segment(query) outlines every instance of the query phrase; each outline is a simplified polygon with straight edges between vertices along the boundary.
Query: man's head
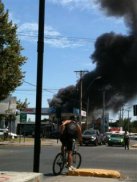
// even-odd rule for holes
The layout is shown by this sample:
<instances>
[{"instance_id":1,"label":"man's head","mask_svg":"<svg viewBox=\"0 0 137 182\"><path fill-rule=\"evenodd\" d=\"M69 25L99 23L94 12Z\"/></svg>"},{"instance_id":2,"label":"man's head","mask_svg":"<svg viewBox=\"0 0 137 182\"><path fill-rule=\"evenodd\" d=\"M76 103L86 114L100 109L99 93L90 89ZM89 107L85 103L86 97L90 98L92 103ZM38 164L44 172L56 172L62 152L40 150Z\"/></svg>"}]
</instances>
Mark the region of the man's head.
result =
<instances>
[{"instance_id":1,"label":"man's head","mask_svg":"<svg viewBox=\"0 0 137 182\"><path fill-rule=\"evenodd\" d=\"M75 120L75 116L71 115L72 116L64 116L63 115L62 120Z\"/></svg>"},{"instance_id":2,"label":"man's head","mask_svg":"<svg viewBox=\"0 0 137 182\"><path fill-rule=\"evenodd\" d=\"M75 120L75 116L70 116L70 120Z\"/></svg>"}]
</instances>

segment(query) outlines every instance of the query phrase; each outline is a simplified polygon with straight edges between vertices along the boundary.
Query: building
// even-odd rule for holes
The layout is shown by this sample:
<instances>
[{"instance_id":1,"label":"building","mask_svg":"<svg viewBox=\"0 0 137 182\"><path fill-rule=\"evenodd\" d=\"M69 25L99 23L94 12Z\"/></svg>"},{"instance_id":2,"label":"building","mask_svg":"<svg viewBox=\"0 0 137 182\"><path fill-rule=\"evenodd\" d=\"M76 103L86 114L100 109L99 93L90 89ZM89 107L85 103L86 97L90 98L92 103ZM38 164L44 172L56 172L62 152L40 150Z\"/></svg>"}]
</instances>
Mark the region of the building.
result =
<instances>
[{"instance_id":1,"label":"building","mask_svg":"<svg viewBox=\"0 0 137 182\"><path fill-rule=\"evenodd\" d=\"M15 134L17 125L16 118L16 97L12 97L11 95L5 99L1 101L0 102L0 128L8 128L10 132L14 132Z\"/></svg>"}]
</instances>

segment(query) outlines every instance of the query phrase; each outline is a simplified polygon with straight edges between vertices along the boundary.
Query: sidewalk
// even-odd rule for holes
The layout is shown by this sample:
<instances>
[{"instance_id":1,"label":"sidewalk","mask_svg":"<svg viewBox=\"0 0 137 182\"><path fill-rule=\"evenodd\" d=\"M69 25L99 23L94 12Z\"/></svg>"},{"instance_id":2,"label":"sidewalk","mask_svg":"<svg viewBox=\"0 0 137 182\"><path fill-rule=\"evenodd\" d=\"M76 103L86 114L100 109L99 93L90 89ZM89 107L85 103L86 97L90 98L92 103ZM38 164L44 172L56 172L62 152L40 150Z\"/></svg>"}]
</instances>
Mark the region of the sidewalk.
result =
<instances>
[{"instance_id":1,"label":"sidewalk","mask_svg":"<svg viewBox=\"0 0 137 182\"><path fill-rule=\"evenodd\" d=\"M39 173L23 172L12 172L4 171L0 171L0 182L42 182L44 181L44 177L43 174Z\"/></svg>"},{"instance_id":2,"label":"sidewalk","mask_svg":"<svg viewBox=\"0 0 137 182\"><path fill-rule=\"evenodd\" d=\"M117 182L121 181L125 182L121 179L107 178L98 177L82 176L70 176L64 175L45 177L43 174L39 173L34 173L28 172L30 173L24 172L11 172L3 171L5 172L0 172L0 182L83 182L87 181L90 182Z\"/></svg>"},{"instance_id":3,"label":"sidewalk","mask_svg":"<svg viewBox=\"0 0 137 182\"><path fill-rule=\"evenodd\" d=\"M125 179L121 180L123 179L106 178L98 177L82 176L71 176L59 175L61 176L46 177L43 182L87 182L85 181L90 182L125 182L127 181L122 181Z\"/></svg>"},{"instance_id":4,"label":"sidewalk","mask_svg":"<svg viewBox=\"0 0 137 182\"><path fill-rule=\"evenodd\" d=\"M21 140L16 141L10 140L12 141L0 141L0 145L14 145L18 146L25 145L23 146L28 145L34 145L34 139L33 139L29 141L26 139L22 138ZM48 146L57 145L61 145L60 141L58 140L57 142L57 139L42 139L41 141L41 145L50 145Z\"/></svg>"}]
</instances>

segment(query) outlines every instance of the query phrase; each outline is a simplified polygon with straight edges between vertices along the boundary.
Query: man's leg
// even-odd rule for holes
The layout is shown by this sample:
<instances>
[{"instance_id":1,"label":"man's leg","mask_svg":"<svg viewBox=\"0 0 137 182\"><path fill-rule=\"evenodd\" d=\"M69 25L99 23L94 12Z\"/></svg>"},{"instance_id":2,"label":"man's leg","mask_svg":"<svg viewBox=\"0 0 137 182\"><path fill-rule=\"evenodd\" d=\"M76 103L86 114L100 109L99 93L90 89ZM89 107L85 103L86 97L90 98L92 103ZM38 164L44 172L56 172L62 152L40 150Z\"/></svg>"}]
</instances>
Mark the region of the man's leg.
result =
<instances>
[{"instance_id":1,"label":"man's leg","mask_svg":"<svg viewBox=\"0 0 137 182\"><path fill-rule=\"evenodd\" d=\"M65 147L62 142L61 149L61 153L64 154Z\"/></svg>"},{"instance_id":2,"label":"man's leg","mask_svg":"<svg viewBox=\"0 0 137 182\"><path fill-rule=\"evenodd\" d=\"M126 149L126 140L124 143L125 151Z\"/></svg>"},{"instance_id":3,"label":"man's leg","mask_svg":"<svg viewBox=\"0 0 137 182\"><path fill-rule=\"evenodd\" d=\"M72 150L73 140L70 138L68 138L67 142L68 140L67 145L68 159L67 157L68 161L68 166L69 168L72 164Z\"/></svg>"},{"instance_id":4,"label":"man's leg","mask_svg":"<svg viewBox=\"0 0 137 182\"><path fill-rule=\"evenodd\" d=\"M128 139L127 145L128 151L129 149L129 141Z\"/></svg>"},{"instance_id":5,"label":"man's leg","mask_svg":"<svg viewBox=\"0 0 137 182\"><path fill-rule=\"evenodd\" d=\"M68 153L68 166L69 168L72 164L72 151L69 150Z\"/></svg>"},{"instance_id":6,"label":"man's leg","mask_svg":"<svg viewBox=\"0 0 137 182\"><path fill-rule=\"evenodd\" d=\"M65 140L63 136L60 137L61 145L61 153L64 154L65 148Z\"/></svg>"}]
</instances>

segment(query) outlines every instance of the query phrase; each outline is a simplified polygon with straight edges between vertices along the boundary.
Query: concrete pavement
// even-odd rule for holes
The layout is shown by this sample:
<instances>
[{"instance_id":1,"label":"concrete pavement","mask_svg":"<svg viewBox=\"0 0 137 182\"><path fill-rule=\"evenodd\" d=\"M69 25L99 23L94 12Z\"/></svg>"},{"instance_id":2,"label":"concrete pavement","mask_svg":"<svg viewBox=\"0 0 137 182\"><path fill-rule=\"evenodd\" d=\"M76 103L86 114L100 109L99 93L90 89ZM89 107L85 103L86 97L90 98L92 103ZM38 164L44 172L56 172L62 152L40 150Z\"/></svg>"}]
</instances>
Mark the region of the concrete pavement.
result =
<instances>
[{"instance_id":1,"label":"concrete pavement","mask_svg":"<svg viewBox=\"0 0 137 182\"><path fill-rule=\"evenodd\" d=\"M16 172L12 172L2 171L4 172L0 172L0 182L71 182L85 182L87 180L89 182L117 182L121 181L126 182L121 179L110 178L100 177L83 176L69 176L65 175L53 176L48 177L47 175L46 178L43 174L39 173Z\"/></svg>"},{"instance_id":2,"label":"concrete pavement","mask_svg":"<svg viewBox=\"0 0 137 182\"><path fill-rule=\"evenodd\" d=\"M81 176L73 176L59 175L61 176L46 177L44 180L44 182L86 182L84 181L91 182L127 182L122 180L123 179L118 180L120 179L108 178L97 177Z\"/></svg>"},{"instance_id":3,"label":"concrete pavement","mask_svg":"<svg viewBox=\"0 0 137 182\"><path fill-rule=\"evenodd\" d=\"M43 174L39 173L21 172L15 172L1 171L0 174L0 182L42 182L44 181L44 177Z\"/></svg>"},{"instance_id":4,"label":"concrete pavement","mask_svg":"<svg viewBox=\"0 0 137 182\"><path fill-rule=\"evenodd\" d=\"M2 171L0 173L0 182L43 182L71 182L85 182L85 180L88 180L88 182L111 182L126 181L126 179L122 178L122 176L119 171L112 170L98 169L85 169L79 168L81 169L76 169L75 171L71 171L64 175L54 176L49 176L51 177L45 176L41 173L14 172ZM32 145L34 144L34 140L33 142L26 141L16 142L8 141L4 141L6 142L0 142L0 145L19 145L17 146L24 145ZM60 145L60 142L56 142L58 141L54 139L46 139L42 140L41 141L41 145ZM130 147L137 149L137 143Z\"/></svg>"}]
</instances>

